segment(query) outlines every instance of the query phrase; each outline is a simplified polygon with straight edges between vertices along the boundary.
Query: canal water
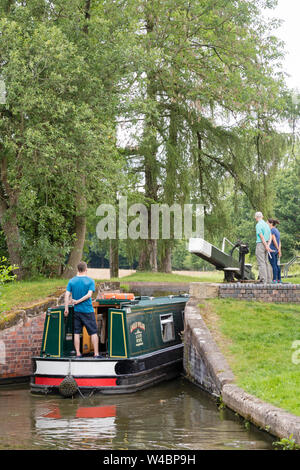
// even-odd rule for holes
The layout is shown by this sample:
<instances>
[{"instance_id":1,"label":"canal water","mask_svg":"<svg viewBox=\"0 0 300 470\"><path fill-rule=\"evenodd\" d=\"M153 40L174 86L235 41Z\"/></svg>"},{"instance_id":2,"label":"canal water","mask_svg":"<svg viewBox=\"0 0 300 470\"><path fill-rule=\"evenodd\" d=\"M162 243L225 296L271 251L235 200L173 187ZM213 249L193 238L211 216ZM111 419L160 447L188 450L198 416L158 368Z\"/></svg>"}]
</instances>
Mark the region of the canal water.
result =
<instances>
[{"instance_id":1,"label":"canal water","mask_svg":"<svg viewBox=\"0 0 300 470\"><path fill-rule=\"evenodd\" d=\"M196 386L181 377L143 391L132 394L116 396L99 395L88 398L77 398L69 399L51 395L45 396L31 395L28 385L20 385L0 387L0 449L17 450L67 450L182 450L271 450L273 438L243 420L228 409L219 410L214 400Z\"/></svg>"}]
</instances>

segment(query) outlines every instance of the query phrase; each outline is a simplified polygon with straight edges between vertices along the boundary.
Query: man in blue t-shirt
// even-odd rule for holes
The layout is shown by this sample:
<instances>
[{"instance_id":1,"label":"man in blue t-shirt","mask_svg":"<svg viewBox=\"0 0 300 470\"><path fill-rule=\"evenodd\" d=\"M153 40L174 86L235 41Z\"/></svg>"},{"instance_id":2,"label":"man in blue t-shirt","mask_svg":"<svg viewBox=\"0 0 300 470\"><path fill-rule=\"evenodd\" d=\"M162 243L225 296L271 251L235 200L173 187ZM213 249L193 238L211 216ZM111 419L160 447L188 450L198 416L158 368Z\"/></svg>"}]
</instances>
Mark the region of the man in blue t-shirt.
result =
<instances>
[{"instance_id":1,"label":"man in blue t-shirt","mask_svg":"<svg viewBox=\"0 0 300 470\"><path fill-rule=\"evenodd\" d=\"M72 303L74 306L74 344L77 356L81 357L80 348L80 335L82 331L82 327L85 326L89 335L90 335L94 349L94 353L95 357L99 357L99 342L97 330L97 326L95 318L94 311L92 304L92 293L95 292L95 284L94 280L87 276L87 264L84 262L80 262L77 267L78 271L76 276L69 280L65 295L65 315L68 316L70 299L72 294Z\"/></svg>"}]
</instances>

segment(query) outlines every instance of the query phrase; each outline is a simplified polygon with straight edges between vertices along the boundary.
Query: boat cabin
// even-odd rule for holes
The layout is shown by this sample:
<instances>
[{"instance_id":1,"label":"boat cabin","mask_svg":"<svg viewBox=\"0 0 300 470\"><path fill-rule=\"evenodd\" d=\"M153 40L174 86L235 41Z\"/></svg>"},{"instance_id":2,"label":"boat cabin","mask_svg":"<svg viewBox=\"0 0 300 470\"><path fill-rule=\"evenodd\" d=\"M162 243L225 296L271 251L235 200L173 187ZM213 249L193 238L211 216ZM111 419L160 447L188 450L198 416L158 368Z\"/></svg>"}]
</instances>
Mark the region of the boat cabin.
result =
<instances>
[{"instance_id":1,"label":"boat cabin","mask_svg":"<svg viewBox=\"0 0 300 470\"><path fill-rule=\"evenodd\" d=\"M135 298L133 294L104 294L93 302L94 312L98 328L100 352L104 357L117 358L131 358L180 343L183 329L184 308L188 297L187 295L172 296L155 298L146 296ZM64 317L64 306L58 306L47 310L42 341L41 357L71 357L75 354L73 342L73 307L69 306L69 315ZM84 327L81 337L81 352L83 356L88 357L93 355L93 345L87 332Z\"/></svg>"},{"instance_id":2,"label":"boat cabin","mask_svg":"<svg viewBox=\"0 0 300 470\"><path fill-rule=\"evenodd\" d=\"M69 307L69 315L64 317L64 306L49 308L46 314L40 356L32 358L34 371L31 380L31 392L44 394L57 393L69 398L78 392L83 395L96 393L111 394L132 393L176 377L181 374L183 362L183 349L182 334L184 327L184 310L189 295L184 295L155 298L146 296L135 298L133 294L103 294L93 303L98 329L101 357L94 357L93 350L89 335L84 328L81 338L81 357L76 357L73 340L73 307Z\"/></svg>"}]
</instances>

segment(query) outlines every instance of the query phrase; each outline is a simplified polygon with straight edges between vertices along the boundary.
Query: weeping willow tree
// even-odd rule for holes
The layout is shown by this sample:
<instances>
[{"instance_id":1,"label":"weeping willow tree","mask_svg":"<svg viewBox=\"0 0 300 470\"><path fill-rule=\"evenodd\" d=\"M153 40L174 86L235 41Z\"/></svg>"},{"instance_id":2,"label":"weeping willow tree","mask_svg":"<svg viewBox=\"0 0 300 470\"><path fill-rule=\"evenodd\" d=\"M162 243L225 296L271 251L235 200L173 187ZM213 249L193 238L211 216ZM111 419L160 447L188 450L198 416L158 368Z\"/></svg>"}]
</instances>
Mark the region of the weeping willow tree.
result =
<instances>
[{"instance_id":1,"label":"weeping willow tree","mask_svg":"<svg viewBox=\"0 0 300 470\"><path fill-rule=\"evenodd\" d=\"M253 209L267 211L272 209L274 196L274 185L273 181L288 144L288 136L280 134L266 121L261 121L259 127L245 130L240 128L234 128L229 131L222 127L218 128L209 126L195 129L195 155L193 168L198 176L199 186L199 196L215 204L218 197L218 182L222 183L225 178L232 178L235 183L235 187L241 190L246 194Z\"/></svg>"},{"instance_id":2,"label":"weeping willow tree","mask_svg":"<svg viewBox=\"0 0 300 470\"><path fill-rule=\"evenodd\" d=\"M203 203L209 216L214 210L225 211L222 196L228 179L234 180L236 186L248 196L253 207L263 210L272 204L272 181L285 146L276 126L284 107L284 84L278 68L281 47L271 31L271 26L262 19L259 9L273 6L277 2L270 0L189 0L52 0L33 0L26 2L8 0L1 3L0 44L1 53L0 72L7 86L6 103L0 105L0 220L11 262L20 266L19 274L33 266L43 266L43 273L54 263L50 271L57 273L69 256L69 269L64 273L69 277L81 255L86 236L87 212L104 201L114 198L117 186L126 192L126 185L120 182L133 173L137 174L136 196L146 204L149 214L152 204ZM170 270L173 238L157 239L151 237L151 220L148 216L148 239L137 241L141 269ZM127 123L134 136L132 145L119 151L116 138L120 117ZM121 153L129 166L124 169Z\"/></svg>"}]
</instances>

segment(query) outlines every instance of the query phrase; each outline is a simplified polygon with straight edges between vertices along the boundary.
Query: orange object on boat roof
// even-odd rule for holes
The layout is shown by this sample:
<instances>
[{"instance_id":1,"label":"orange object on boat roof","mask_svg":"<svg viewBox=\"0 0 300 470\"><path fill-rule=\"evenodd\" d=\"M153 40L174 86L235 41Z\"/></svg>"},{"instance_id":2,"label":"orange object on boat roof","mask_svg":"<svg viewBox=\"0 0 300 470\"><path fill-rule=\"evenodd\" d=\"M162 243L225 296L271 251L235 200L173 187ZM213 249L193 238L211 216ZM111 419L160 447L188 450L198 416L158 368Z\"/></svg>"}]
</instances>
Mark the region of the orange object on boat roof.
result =
<instances>
[{"instance_id":1,"label":"orange object on boat roof","mask_svg":"<svg viewBox=\"0 0 300 470\"><path fill-rule=\"evenodd\" d=\"M132 293L103 293L98 295L97 300L100 299L119 299L130 300L134 300L135 298L134 294Z\"/></svg>"}]
</instances>

